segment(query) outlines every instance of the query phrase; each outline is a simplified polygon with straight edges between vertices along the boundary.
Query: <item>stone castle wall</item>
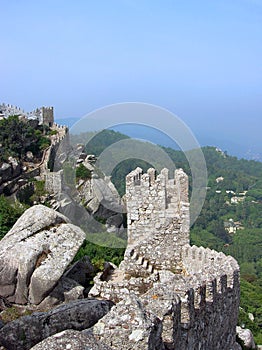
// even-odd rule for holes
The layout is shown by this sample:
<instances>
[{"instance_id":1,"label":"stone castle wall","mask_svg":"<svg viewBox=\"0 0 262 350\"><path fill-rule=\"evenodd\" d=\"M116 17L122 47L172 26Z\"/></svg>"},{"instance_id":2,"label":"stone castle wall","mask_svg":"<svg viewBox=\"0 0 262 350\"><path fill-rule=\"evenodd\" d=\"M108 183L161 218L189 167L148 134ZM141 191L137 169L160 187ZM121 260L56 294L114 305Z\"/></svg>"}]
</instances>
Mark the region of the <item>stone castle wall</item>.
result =
<instances>
[{"instance_id":1,"label":"stone castle wall","mask_svg":"<svg viewBox=\"0 0 262 350\"><path fill-rule=\"evenodd\" d=\"M38 120L40 125L46 125L50 127L54 124L54 114L53 107L40 107L42 108L38 108L28 114L28 118L36 119Z\"/></svg>"},{"instance_id":2,"label":"stone castle wall","mask_svg":"<svg viewBox=\"0 0 262 350\"><path fill-rule=\"evenodd\" d=\"M65 158L69 145L69 136L68 131L66 127L54 124L57 131L59 132L53 137L52 142L46 154L45 161L43 162L42 169L41 174L42 172L45 182L45 187L46 191L50 193L55 194L61 193L62 187L62 173L60 165L60 160L62 164L62 162Z\"/></svg>"},{"instance_id":3,"label":"stone castle wall","mask_svg":"<svg viewBox=\"0 0 262 350\"><path fill-rule=\"evenodd\" d=\"M0 107L0 117L7 118L12 115L16 115L25 116L28 114L25 111L18 107L10 104L1 104Z\"/></svg>"},{"instance_id":4,"label":"stone castle wall","mask_svg":"<svg viewBox=\"0 0 262 350\"><path fill-rule=\"evenodd\" d=\"M191 349L220 350L239 349L236 343L236 328L238 316L240 287L239 282L239 267L234 258L212 250L189 245L189 223L188 182L186 174L180 169L175 172L174 179L169 179L166 168L156 178L154 169L149 169L145 175L139 168L127 175L126 195L128 226L128 242L124 259L118 268L112 264L94 279L94 285L88 296L113 300L116 304L107 315L94 326L94 334L102 341L115 349L127 348L135 350L149 349L154 350L167 349L193 350Z\"/></svg>"},{"instance_id":5,"label":"stone castle wall","mask_svg":"<svg viewBox=\"0 0 262 350\"><path fill-rule=\"evenodd\" d=\"M141 168L137 168L126 177L126 197L127 213L128 235L128 248L126 252L126 257L129 261L130 258L140 256L147 260L154 267L160 269L164 263L166 268L170 268L179 262L181 249L184 245L189 243L189 227L190 221L189 214L188 191L188 177L181 169L175 170L174 179L168 179L168 169L163 169L157 177L154 169L149 169L144 175Z\"/></svg>"},{"instance_id":6,"label":"stone castle wall","mask_svg":"<svg viewBox=\"0 0 262 350\"><path fill-rule=\"evenodd\" d=\"M117 269L106 274L102 273L95 278L95 286L91 289L91 296L115 301L116 305L106 317L99 322L103 324L103 332L100 334L100 325L95 326L95 334L99 336L101 341L105 342L114 349L120 349L120 342L126 341L134 349L161 349L161 347L148 347L137 341L130 341L130 334L138 330L130 315L140 313L140 325L146 321L141 315L146 314L147 318L156 320L151 326L152 333L157 325L159 331L157 343L160 337L166 349L181 349L185 350L200 349L234 349L239 305L239 266L233 258L209 249L186 246L183 251L184 261L183 271L179 274L174 274L166 269L153 273L147 277L133 277L119 281L119 278L113 279ZM118 330L116 325L121 325ZM149 338L145 341L148 345ZM122 327L126 323L128 327Z\"/></svg>"},{"instance_id":7,"label":"stone castle wall","mask_svg":"<svg viewBox=\"0 0 262 350\"><path fill-rule=\"evenodd\" d=\"M192 283L189 278L181 279L165 275L160 276L160 281L155 283L145 294L139 295L135 288L130 287L129 293L123 288L117 289L114 285L114 294L108 294L108 287L106 298L112 300L112 296L122 296L120 300L116 299L117 304L106 317L99 322L94 331L100 340L110 345L114 349L121 349L120 343L125 341L133 349L161 349L161 347L148 347L149 339L145 339L147 346L134 339L130 339L130 335L141 329L145 319L155 319L155 323L151 324L148 328L152 333L157 325L159 330L155 344L162 340L163 349L181 349L185 350L200 349L210 349L214 350L229 349L234 349L236 334L236 326L238 314L239 298L238 272L235 272L233 287L227 284L224 277L207 281L207 285L198 283L195 279ZM137 324L133 321L134 316L139 310ZM103 332L99 333L101 324L103 322ZM212 292L207 286L212 285ZM223 286L222 290L218 285Z\"/></svg>"},{"instance_id":8,"label":"stone castle wall","mask_svg":"<svg viewBox=\"0 0 262 350\"><path fill-rule=\"evenodd\" d=\"M30 119L37 119L40 125L46 125L50 127L54 124L54 112L53 107L44 107L38 108L31 112L26 112L20 108L16 106L9 104L0 104L0 117L5 118L7 118L12 115L16 115L24 117Z\"/></svg>"}]
</instances>

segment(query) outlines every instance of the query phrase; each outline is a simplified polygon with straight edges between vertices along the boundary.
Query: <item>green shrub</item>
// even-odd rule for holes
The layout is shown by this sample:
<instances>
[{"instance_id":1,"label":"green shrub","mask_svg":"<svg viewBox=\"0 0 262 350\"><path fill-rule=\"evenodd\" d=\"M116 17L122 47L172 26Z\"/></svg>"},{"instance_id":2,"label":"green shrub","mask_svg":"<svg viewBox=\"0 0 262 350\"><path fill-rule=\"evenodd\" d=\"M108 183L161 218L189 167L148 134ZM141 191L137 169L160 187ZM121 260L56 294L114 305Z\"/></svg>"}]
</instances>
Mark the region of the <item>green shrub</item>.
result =
<instances>
[{"instance_id":1,"label":"green shrub","mask_svg":"<svg viewBox=\"0 0 262 350\"><path fill-rule=\"evenodd\" d=\"M76 179L81 179L85 180L87 179L91 179L91 175L92 175L91 171L88 169L82 164L80 164L76 169Z\"/></svg>"},{"instance_id":2,"label":"green shrub","mask_svg":"<svg viewBox=\"0 0 262 350\"><path fill-rule=\"evenodd\" d=\"M0 197L0 239L4 237L4 236L12 227L17 220L27 208L26 206L22 205L19 203L12 204L7 198L2 195Z\"/></svg>"},{"instance_id":3,"label":"green shrub","mask_svg":"<svg viewBox=\"0 0 262 350\"><path fill-rule=\"evenodd\" d=\"M104 263L107 261L111 262L117 265L123 260L125 248L114 248L117 246L124 245L125 241L108 233L100 233L92 235L94 240L97 241L99 244L92 243L91 241L86 239L76 255L75 261L77 261L87 254L95 267L97 272L103 270Z\"/></svg>"}]
</instances>

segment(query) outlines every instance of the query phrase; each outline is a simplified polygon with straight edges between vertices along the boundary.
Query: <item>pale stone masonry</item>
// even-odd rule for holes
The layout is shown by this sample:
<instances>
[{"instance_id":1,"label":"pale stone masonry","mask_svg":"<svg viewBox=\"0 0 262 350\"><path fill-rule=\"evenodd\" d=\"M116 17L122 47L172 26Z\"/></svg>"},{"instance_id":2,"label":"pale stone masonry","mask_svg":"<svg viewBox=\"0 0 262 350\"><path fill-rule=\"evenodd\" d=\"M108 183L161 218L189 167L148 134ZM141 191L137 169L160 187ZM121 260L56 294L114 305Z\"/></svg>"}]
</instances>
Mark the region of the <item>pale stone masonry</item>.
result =
<instances>
[{"instance_id":1,"label":"pale stone masonry","mask_svg":"<svg viewBox=\"0 0 262 350\"><path fill-rule=\"evenodd\" d=\"M88 296L113 300L116 304L107 315L93 327L93 335L113 349L154 350L176 349L181 350L235 350L239 349L236 339L236 328L239 304L239 266L233 258L209 249L189 245L189 218L188 177L181 169L175 171L174 178L169 180L167 169L163 169L157 177L153 168L145 174L138 168L126 176L126 198L128 225L128 242L124 258L119 268L109 263L104 271L95 277L95 283Z\"/></svg>"},{"instance_id":2,"label":"pale stone masonry","mask_svg":"<svg viewBox=\"0 0 262 350\"><path fill-rule=\"evenodd\" d=\"M7 118L12 115L16 115L29 119L34 119L38 120L40 126L41 125L46 125L50 127L54 124L54 112L53 107L42 107L38 108L31 112L26 112L19 107L8 104L2 103L4 104L0 104L0 119L3 118Z\"/></svg>"},{"instance_id":3,"label":"pale stone masonry","mask_svg":"<svg viewBox=\"0 0 262 350\"><path fill-rule=\"evenodd\" d=\"M180 261L181 249L185 244L189 244L189 228L190 224L188 194L188 178L182 169L176 170L173 179L168 179L168 169L163 169L160 174L156 177L155 169L150 168L146 174L142 174L142 169L138 168L126 176L126 194L128 229L128 248L125 253L125 261L129 262L130 257L142 256L144 260L152 262L152 268L162 269L165 268L171 269L176 268Z\"/></svg>"}]
</instances>

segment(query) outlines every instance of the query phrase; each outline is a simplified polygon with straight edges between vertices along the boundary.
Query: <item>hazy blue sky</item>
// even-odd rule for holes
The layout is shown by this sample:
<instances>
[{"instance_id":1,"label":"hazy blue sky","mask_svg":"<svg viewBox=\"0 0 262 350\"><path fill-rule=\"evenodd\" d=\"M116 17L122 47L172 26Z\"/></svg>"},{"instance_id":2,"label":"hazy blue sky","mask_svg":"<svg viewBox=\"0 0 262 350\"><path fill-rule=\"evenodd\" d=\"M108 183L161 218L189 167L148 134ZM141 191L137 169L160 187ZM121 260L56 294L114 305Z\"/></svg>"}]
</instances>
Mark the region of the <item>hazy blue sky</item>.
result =
<instances>
[{"instance_id":1,"label":"hazy blue sky","mask_svg":"<svg viewBox=\"0 0 262 350\"><path fill-rule=\"evenodd\" d=\"M48 0L43 1L23 0L2 0L0 4L1 16L0 42L1 46L0 62L1 86L0 101L17 105L29 111L40 105L54 105L57 118L80 117L96 108L117 102L136 101L152 103L169 109L185 121L202 143L216 144L236 154L238 146L243 155L249 148L254 153L262 153L261 131L262 127L262 0L256 0L102 0L78 0L74 1Z\"/></svg>"}]
</instances>

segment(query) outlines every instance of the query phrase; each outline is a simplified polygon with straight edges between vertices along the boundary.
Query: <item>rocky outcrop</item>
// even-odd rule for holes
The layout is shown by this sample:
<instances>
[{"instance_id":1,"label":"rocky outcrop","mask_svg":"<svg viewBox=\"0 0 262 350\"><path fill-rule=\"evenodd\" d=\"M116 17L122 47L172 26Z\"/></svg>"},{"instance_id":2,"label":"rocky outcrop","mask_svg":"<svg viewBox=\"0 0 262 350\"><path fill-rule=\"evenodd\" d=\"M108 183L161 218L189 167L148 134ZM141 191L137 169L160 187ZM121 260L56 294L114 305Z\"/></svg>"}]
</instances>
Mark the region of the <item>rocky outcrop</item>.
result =
<instances>
[{"instance_id":1,"label":"rocky outcrop","mask_svg":"<svg viewBox=\"0 0 262 350\"><path fill-rule=\"evenodd\" d=\"M9 157L8 159L8 163L11 165L12 169L12 177L16 177L20 175L22 171L21 163L15 158L13 157Z\"/></svg>"},{"instance_id":2,"label":"rocky outcrop","mask_svg":"<svg viewBox=\"0 0 262 350\"><path fill-rule=\"evenodd\" d=\"M56 308L48 312L41 312L35 313L30 316L25 316L7 324L2 328L0 330L0 344L10 350L26 350L30 348L43 340L55 334L63 331L69 329L80 331L90 328L101 318L108 313L114 303L107 301L102 301L91 299L86 299L84 300L74 301ZM55 335L51 340L47 340L45 344L49 344L49 349L55 349L54 345L58 339ZM84 338L78 334L77 339L78 344L83 344ZM76 337L69 333L72 342ZM40 344L36 349L44 349ZM66 338L63 336L61 340L66 342ZM61 348L66 350L66 347Z\"/></svg>"},{"instance_id":3,"label":"rocky outcrop","mask_svg":"<svg viewBox=\"0 0 262 350\"><path fill-rule=\"evenodd\" d=\"M5 162L3 163L2 164L0 168L0 184L1 184L11 178L12 174L12 169L11 165Z\"/></svg>"},{"instance_id":4,"label":"rocky outcrop","mask_svg":"<svg viewBox=\"0 0 262 350\"><path fill-rule=\"evenodd\" d=\"M92 280L93 279L93 275L95 271L95 269L90 260L88 256L84 256L83 258L73 264L68 271L67 270L64 276L73 280L84 287L87 287L91 279Z\"/></svg>"},{"instance_id":5,"label":"rocky outcrop","mask_svg":"<svg viewBox=\"0 0 262 350\"><path fill-rule=\"evenodd\" d=\"M77 331L73 330L66 330L48 338L31 348L31 350L51 350L49 349L56 350L66 349L77 350L89 349L96 350L111 350L112 348L102 343L97 341L93 336L89 334L87 335L82 332Z\"/></svg>"},{"instance_id":6,"label":"rocky outcrop","mask_svg":"<svg viewBox=\"0 0 262 350\"><path fill-rule=\"evenodd\" d=\"M80 180L77 186L78 193L88 212L95 217L104 219L106 226L108 232L120 233L123 221L123 217L121 213L124 212L124 207L120 197L115 187L110 178L111 177L105 176L99 169L99 177L97 174L97 169L95 165L96 158L92 155L86 155L81 153L78 160L92 173L92 178L85 180Z\"/></svg>"},{"instance_id":7,"label":"rocky outcrop","mask_svg":"<svg viewBox=\"0 0 262 350\"><path fill-rule=\"evenodd\" d=\"M85 217L84 221L103 222L108 232L122 235L124 230L123 227L123 218L124 206L116 189L110 178L106 176L95 166L96 158L94 155L88 155L82 151L83 147L80 146L70 152L69 158L75 159L75 170L80 166L84 166L89 171L89 175L84 179L76 179L74 176L70 178L63 170L56 166L56 170L61 169L55 172L46 172L45 177L45 188L48 192L53 194L55 198L51 203L52 207L65 215L80 226L81 217ZM84 214L79 214L80 209L84 210ZM64 162L67 157L63 157Z\"/></svg>"},{"instance_id":8,"label":"rocky outcrop","mask_svg":"<svg viewBox=\"0 0 262 350\"><path fill-rule=\"evenodd\" d=\"M54 288L49 294L39 305L39 309L48 309L51 307L62 303L84 298L84 292L85 288L81 285L75 281L71 279L66 277L63 275Z\"/></svg>"},{"instance_id":9,"label":"rocky outcrop","mask_svg":"<svg viewBox=\"0 0 262 350\"><path fill-rule=\"evenodd\" d=\"M85 234L79 227L72 225L66 217L51 209L41 205L37 205L27 210L19 219L13 227L8 233L0 242L0 295L9 301L19 304L39 304L47 297L54 288L68 266L72 261L76 253L85 239Z\"/></svg>"},{"instance_id":10,"label":"rocky outcrop","mask_svg":"<svg viewBox=\"0 0 262 350\"><path fill-rule=\"evenodd\" d=\"M21 163L16 159L12 157L9 157L7 162L1 163L0 166L0 185L1 185L6 182L9 181L14 178L19 176L22 172L22 170ZM0 193L2 193L2 188L4 185L0 188Z\"/></svg>"},{"instance_id":11,"label":"rocky outcrop","mask_svg":"<svg viewBox=\"0 0 262 350\"><path fill-rule=\"evenodd\" d=\"M116 350L122 349L153 350L164 350L164 345L161 338L162 328L162 324L158 317L146 310L137 297L129 295L126 300L120 302L112 308L110 313L99 321L93 328L94 335L111 347Z\"/></svg>"},{"instance_id":12,"label":"rocky outcrop","mask_svg":"<svg viewBox=\"0 0 262 350\"><path fill-rule=\"evenodd\" d=\"M237 329L237 334L238 336L244 343L245 348L250 349L256 349L256 347L253 336L252 332L248 329L242 329L242 328L238 326Z\"/></svg>"}]
</instances>

